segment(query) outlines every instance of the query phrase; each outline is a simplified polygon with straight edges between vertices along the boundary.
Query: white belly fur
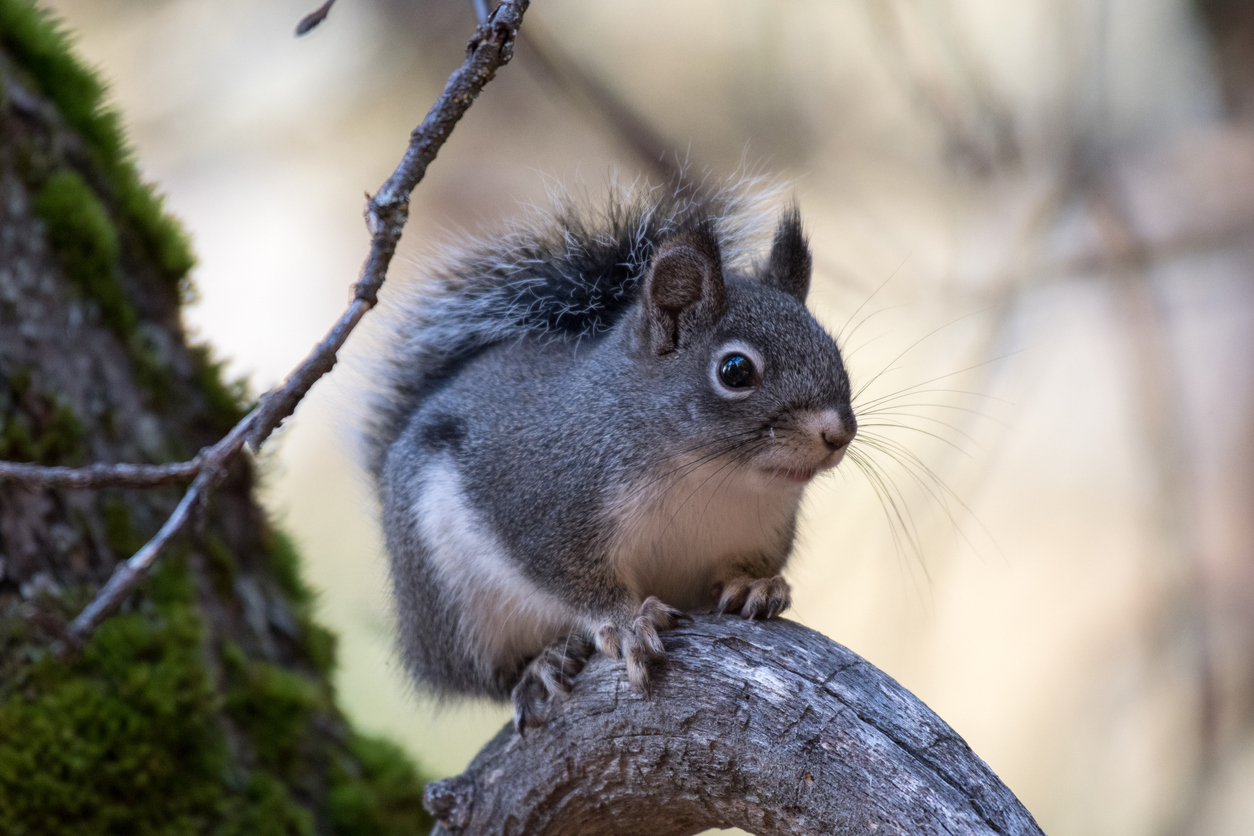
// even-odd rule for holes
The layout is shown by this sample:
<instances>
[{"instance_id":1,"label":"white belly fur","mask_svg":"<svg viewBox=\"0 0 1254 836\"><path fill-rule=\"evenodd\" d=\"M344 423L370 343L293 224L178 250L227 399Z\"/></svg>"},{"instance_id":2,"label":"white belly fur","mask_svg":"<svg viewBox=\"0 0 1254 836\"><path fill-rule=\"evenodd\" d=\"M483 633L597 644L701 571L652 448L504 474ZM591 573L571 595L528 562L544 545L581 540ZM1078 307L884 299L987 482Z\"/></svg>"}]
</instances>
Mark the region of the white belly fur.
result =
<instances>
[{"instance_id":1,"label":"white belly fur","mask_svg":"<svg viewBox=\"0 0 1254 836\"><path fill-rule=\"evenodd\" d=\"M487 671L509 665L518 659L532 657L578 621L571 609L559 599L539 588L516 568L490 527L466 501L459 475L451 462L436 459L423 470L420 497L414 510L432 562L446 593L456 596L466 617L462 624Z\"/></svg>"},{"instance_id":2,"label":"white belly fur","mask_svg":"<svg viewBox=\"0 0 1254 836\"><path fill-rule=\"evenodd\" d=\"M615 523L618 530L613 556L621 578L640 599L654 594L664 602L685 610L709 606L711 584L724 579L737 560L762 554L777 554L789 547L788 536L800 502L804 486L764 479L760 475L719 461L678 466L674 476L642 480L619 500Z\"/></svg>"}]
</instances>

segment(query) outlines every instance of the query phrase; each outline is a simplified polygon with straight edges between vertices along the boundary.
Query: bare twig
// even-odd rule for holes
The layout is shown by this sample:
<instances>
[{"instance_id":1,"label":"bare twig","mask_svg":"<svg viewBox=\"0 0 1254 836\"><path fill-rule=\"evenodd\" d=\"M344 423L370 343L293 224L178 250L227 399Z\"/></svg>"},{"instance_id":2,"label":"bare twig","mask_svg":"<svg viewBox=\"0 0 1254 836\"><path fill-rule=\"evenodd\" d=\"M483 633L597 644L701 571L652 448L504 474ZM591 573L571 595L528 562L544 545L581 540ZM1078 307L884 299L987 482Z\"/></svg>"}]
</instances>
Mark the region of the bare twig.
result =
<instances>
[{"instance_id":1,"label":"bare twig","mask_svg":"<svg viewBox=\"0 0 1254 836\"><path fill-rule=\"evenodd\" d=\"M96 597L71 623L68 634L79 643L126 598L159 554L188 521L195 506L224 477L226 464L239 452L246 440L256 450L293 410L316 381L334 367L338 350L364 314L374 306L408 216L410 194L456 125L495 72L512 58L514 40L530 0L506 0L479 26L468 45L465 63L450 76L442 93L419 126L412 133L407 151L397 168L367 204L366 215L373 242L355 291L355 298L337 323L279 389L268 394L257 408L237 424L227 436L199 456L199 473L172 515L153 539L118 568Z\"/></svg>"},{"instance_id":2,"label":"bare twig","mask_svg":"<svg viewBox=\"0 0 1254 836\"><path fill-rule=\"evenodd\" d=\"M323 22L327 17L336 0L327 0L318 9L302 18L295 30L296 37L303 36Z\"/></svg>"},{"instance_id":3,"label":"bare twig","mask_svg":"<svg viewBox=\"0 0 1254 836\"><path fill-rule=\"evenodd\" d=\"M13 480L32 486L42 486L72 489L95 489L109 487L136 488L154 487L193 479L201 470L202 460L205 450L195 458L184 462L156 465L123 463L113 464L99 463L80 468L56 467L5 461L0 461L0 480Z\"/></svg>"},{"instance_id":4,"label":"bare twig","mask_svg":"<svg viewBox=\"0 0 1254 836\"><path fill-rule=\"evenodd\" d=\"M243 419L221 440L198 458L201 462L200 471L174 511L154 537L129 559L119 564L106 584L98 591L96 596L71 623L67 634L73 643L79 643L105 618L118 606L143 577L154 561L191 518L199 502L226 474L225 466L242 448L250 423L258 415L259 407Z\"/></svg>"},{"instance_id":5,"label":"bare twig","mask_svg":"<svg viewBox=\"0 0 1254 836\"><path fill-rule=\"evenodd\" d=\"M554 709L546 724L521 737L508 725L477 755L463 775L426 785L425 804L437 819L436 834L597 834L673 836L735 826L762 836L802 836L806 834L1043 836L1032 816L962 738L914 695L853 652L802 626L787 621L749 622L736 618L697 615L693 623L663 635L669 662L657 677L651 698L642 697L627 684L624 665L597 654L575 680L571 695Z\"/></svg>"}]
</instances>

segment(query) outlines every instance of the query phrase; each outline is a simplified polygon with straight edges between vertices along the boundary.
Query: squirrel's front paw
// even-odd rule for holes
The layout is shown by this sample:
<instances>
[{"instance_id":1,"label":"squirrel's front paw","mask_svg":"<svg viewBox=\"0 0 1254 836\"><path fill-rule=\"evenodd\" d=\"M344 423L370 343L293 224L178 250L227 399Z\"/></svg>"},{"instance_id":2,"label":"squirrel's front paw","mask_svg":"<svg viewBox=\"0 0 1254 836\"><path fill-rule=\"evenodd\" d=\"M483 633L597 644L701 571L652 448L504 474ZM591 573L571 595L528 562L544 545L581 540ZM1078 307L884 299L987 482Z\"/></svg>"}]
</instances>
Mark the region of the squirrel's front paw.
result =
<instances>
[{"instance_id":1,"label":"squirrel's front paw","mask_svg":"<svg viewBox=\"0 0 1254 836\"><path fill-rule=\"evenodd\" d=\"M716 610L720 613L739 613L744 619L775 619L791 605L791 593L789 584L779 574L773 577L756 579L744 576L731 579L722 585L721 590L716 587L714 596L717 600Z\"/></svg>"},{"instance_id":2,"label":"squirrel's front paw","mask_svg":"<svg viewBox=\"0 0 1254 836\"><path fill-rule=\"evenodd\" d=\"M683 619L690 618L681 611L663 603L656 597L650 596L643 603L634 617L628 623L621 626L612 622L606 623L599 628L596 635L596 647L607 656L614 659L623 658L626 663L629 682L635 689L648 696L650 691L650 663L664 659L665 652L657 629L672 629Z\"/></svg>"},{"instance_id":3,"label":"squirrel's front paw","mask_svg":"<svg viewBox=\"0 0 1254 836\"><path fill-rule=\"evenodd\" d=\"M548 719L550 711L559 696L569 693L573 686L573 679L582 670L593 650L592 644L579 634L572 634L551 645L528 664L511 694L515 715L514 719L515 727L521 736L527 728L541 725Z\"/></svg>"}]
</instances>

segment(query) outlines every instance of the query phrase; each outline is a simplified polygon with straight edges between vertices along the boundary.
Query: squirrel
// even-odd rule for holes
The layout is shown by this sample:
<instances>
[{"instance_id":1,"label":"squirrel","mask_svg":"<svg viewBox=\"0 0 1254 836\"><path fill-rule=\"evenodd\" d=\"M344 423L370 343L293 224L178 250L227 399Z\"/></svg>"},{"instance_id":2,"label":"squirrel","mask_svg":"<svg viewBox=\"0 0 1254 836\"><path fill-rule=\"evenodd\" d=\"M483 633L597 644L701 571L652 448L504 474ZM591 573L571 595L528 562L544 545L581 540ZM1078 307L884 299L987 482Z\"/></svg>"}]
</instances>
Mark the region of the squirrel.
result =
<instances>
[{"instance_id":1,"label":"squirrel","mask_svg":"<svg viewBox=\"0 0 1254 836\"><path fill-rule=\"evenodd\" d=\"M806 308L813 261L796 202L779 211L773 235L759 231L774 213L750 212L744 191L731 188L675 193L639 188L614 191L600 212L568 200L547 218L456 250L432 278L391 299L391 343L368 373L377 390L367 400L363 455L380 500L403 663L418 685L439 696L478 695L513 702L517 731L541 724L595 650L624 661L630 685L647 696L652 669L665 657L658 631L675 627L686 612L705 608L750 619L776 619L791 603L790 585L780 576L792 549L801 494L815 475L838 465L856 432L849 379L836 343ZM770 247L755 255L755 234Z\"/></svg>"}]
</instances>

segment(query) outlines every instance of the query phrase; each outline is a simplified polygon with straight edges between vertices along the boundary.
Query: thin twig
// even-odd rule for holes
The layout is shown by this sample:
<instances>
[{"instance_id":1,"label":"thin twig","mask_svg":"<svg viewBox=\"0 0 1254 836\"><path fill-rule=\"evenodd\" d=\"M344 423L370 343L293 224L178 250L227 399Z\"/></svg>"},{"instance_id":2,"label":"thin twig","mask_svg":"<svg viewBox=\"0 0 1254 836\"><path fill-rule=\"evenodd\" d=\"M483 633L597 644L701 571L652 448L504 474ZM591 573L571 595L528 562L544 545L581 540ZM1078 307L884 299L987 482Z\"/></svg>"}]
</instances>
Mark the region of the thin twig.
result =
<instances>
[{"instance_id":1,"label":"thin twig","mask_svg":"<svg viewBox=\"0 0 1254 836\"><path fill-rule=\"evenodd\" d=\"M113 464L97 463L82 468L54 467L0 460L0 480L13 480L32 486L44 486L71 489L93 489L109 487L136 488L147 488L191 480L200 473L205 450L194 459L183 462L156 465L123 463Z\"/></svg>"},{"instance_id":2,"label":"thin twig","mask_svg":"<svg viewBox=\"0 0 1254 836\"><path fill-rule=\"evenodd\" d=\"M314 382L334 366L337 351L364 313L374 305L408 216L410 195L452 130L496 71L513 57L514 38L530 0L509 0L497 8L470 40L466 62L451 75L443 91L422 122L412 133L404 158L382 187L367 201L366 222L372 234L372 247L356 287L353 303L323 341L287 380L282 388L265 397L247 442L256 450L285 417L289 416Z\"/></svg>"},{"instance_id":3,"label":"thin twig","mask_svg":"<svg viewBox=\"0 0 1254 836\"><path fill-rule=\"evenodd\" d=\"M119 565L95 599L74 619L69 628L70 639L79 643L127 597L172 538L186 525L196 504L224 477L226 465L247 442L255 451L296 407L315 382L334 367L338 350L364 314L373 307L408 217L409 197L453 129L497 70L512 58L514 39L530 0L505 0L477 29L469 43L465 63L450 76L440 97L411 136L406 153L393 173L366 205L366 219L372 235L371 249L356 287L354 299L338 322L278 390L272 392L224 438L200 456L199 474L159 533L127 561Z\"/></svg>"},{"instance_id":4,"label":"thin twig","mask_svg":"<svg viewBox=\"0 0 1254 836\"><path fill-rule=\"evenodd\" d=\"M174 511L154 537L129 559L119 564L106 584L100 589L95 597L71 623L67 630L72 643L80 644L90 632L120 604L143 577L157 557L188 522L197 504L226 474L225 464L242 448L249 426L259 413L259 407L243 419L221 440L200 457L202 463L200 471Z\"/></svg>"},{"instance_id":5,"label":"thin twig","mask_svg":"<svg viewBox=\"0 0 1254 836\"><path fill-rule=\"evenodd\" d=\"M322 23L327 17L336 0L327 0L318 9L302 18L295 30L295 35L299 37L304 35Z\"/></svg>"}]
</instances>

